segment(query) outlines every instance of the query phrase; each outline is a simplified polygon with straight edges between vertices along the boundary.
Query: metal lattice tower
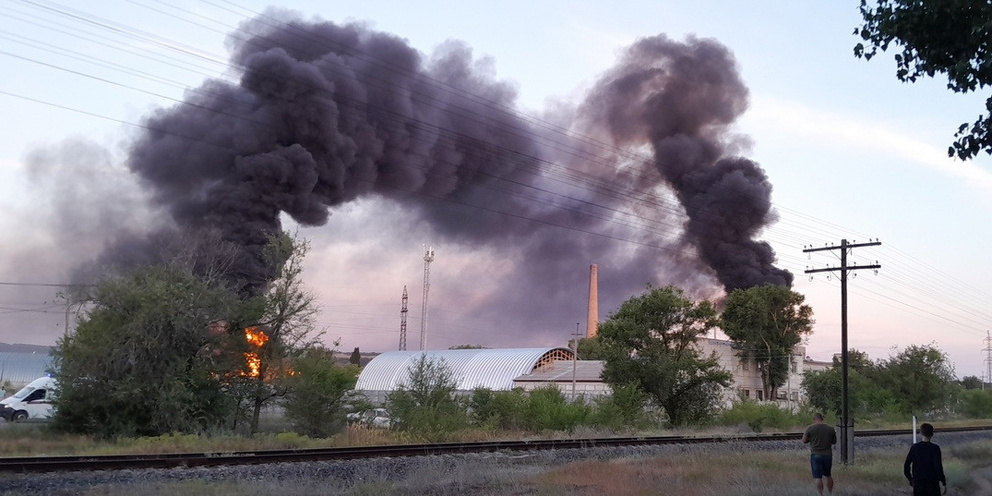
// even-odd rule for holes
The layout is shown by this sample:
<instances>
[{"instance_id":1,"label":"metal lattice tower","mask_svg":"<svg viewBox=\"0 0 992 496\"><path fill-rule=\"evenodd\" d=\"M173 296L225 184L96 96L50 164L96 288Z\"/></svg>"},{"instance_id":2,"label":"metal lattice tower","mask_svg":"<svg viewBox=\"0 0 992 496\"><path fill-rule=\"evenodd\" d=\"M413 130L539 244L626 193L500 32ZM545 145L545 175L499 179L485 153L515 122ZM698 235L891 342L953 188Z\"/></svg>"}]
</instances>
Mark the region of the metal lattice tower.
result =
<instances>
[{"instance_id":1,"label":"metal lattice tower","mask_svg":"<svg viewBox=\"0 0 992 496\"><path fill-rule=\"evenodd\" d=\"M985 347L983 350L986 354L985 361L987 368L985 379L983 382L983 392L985 389L987 383L992 385L992 331L987 331L987 336L985 339Z\"/></svg>"},{"instance_id":2,"label":"metal lattice tower","mask_svg":"<svg viewBox=\"0 0 992 496\"><path fill-rule=\"evenodd\" d=\"M434 259L434 251L432 247L425 247L425 252L424 259L425 263L424 268L423 298L421 318L420 341L420 350L424 350L426 345L426 332L428 309L428 299L430 283L429 284L430 270L430 264Z\"/></svg>"},{"instance_id":3,"label":"metal lattice tower","mask_svg":"<svg viewBox=\"0 0 992 496\"><path fill-rule=\"evenodd\" d=\"M407 286L404 286L402 295L400 331L399 344L398 351L406 351L407 331L408 298Z\"/></svg>"}]
</instances>

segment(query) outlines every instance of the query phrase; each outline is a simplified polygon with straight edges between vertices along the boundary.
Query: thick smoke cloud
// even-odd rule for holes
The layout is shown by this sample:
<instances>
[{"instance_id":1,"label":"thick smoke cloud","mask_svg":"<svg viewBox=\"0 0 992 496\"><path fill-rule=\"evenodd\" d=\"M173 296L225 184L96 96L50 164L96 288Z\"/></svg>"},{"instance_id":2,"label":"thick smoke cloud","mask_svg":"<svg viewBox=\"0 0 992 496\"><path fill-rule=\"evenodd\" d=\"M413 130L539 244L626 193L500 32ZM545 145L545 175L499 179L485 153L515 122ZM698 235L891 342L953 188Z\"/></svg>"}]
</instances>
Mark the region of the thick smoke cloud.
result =
<instances>
[{"instance_id":1,"label":"thick smoke cloud","mask_svg":"<svg viewBox=\"0 0 992 496\"><path fill-rule=\"evenodd\" d=\"M732 54L716 41L691 39L684 43L673 42L662 35L639 41L626 52L620 62L596 85L583 108L584 116L591 127L605 132L620 148L650 144L656 169L674 190L687 215L684 239L698 250L700 257L712 268L727 291L766 283L792 286L792 273L773 267L774 253L768 244L753 240L762 227L775 220L770 203L771 184L757 163L738 157L727 157L731 136L727 129L747 107L748 91L740 79Z\"/></svg>"},{"instance_id":2,"label":"thick smoke cloud","mask_svg":"<svg viewBox=\"0 0 992 496\"><path fill-rule=\"evenodd\" d=\"M650 284L677 284L696 296L713 297L725 290L765 283L791 284L791 273L775 268L771 247L753 239L774 217L769 200L771 185L756 163L730 155L736 144L729 127L747 107L747 93L728 49L708 40L671 41L661 36L642 40L625 52L617 66L603 76L580 105L549 113L542 122L514 113L516 94L511 84L495 80L487 60L476 61L467 45L451 41L425 56L395 36L357 25L302 21L288 13L272 13L245 24L228 38L238 82L209 81L187 93L184 103L147 117L147 131L131 146L128 164L158 208L168 213L167 230L108 247L102 262L138 261L134 254L177 231L211 230L241 248L237 274L247 291L259 290L269 277L259 255L267 236L282 229L281 214L305 226L320 226L359 199L399 206L406 220L380 219L382 228L410 234L410 219L427 225L437 240L500 262L491 280L459 282L448 304L481 319L550 320L584 319L588 263L599 264L601 309L606 312Z\"/></svg>"}]
</instances>

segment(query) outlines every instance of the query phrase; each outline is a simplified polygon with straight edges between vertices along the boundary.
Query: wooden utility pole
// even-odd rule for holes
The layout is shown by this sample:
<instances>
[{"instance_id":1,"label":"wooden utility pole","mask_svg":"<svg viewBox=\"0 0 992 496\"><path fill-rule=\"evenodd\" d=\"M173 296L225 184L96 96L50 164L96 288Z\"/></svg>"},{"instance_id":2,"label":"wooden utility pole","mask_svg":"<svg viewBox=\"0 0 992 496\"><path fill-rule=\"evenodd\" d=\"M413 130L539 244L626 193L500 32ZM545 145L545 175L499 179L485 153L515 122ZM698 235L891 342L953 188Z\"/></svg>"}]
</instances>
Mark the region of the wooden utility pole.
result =
<instances>
[{"instance_id":1,"label":"wooden utility pole","mask_svg":"<svg viewBox=\"0 0 992 496\"><path fill-rule=\"evenodd\" d=\"M847 313L847 275L849 271L864 269L873 269L877 271L881 266L877 263L869 265L847 265L847 253L854 248L882 245L879 241L864 243L848 243L847 239L842 239L840 246L828 246L817 248L808 247L802 250L807 253L822 251L840 250L840 257L841 263L839 267L830 267L818 269L808 269L804 272L808 274L823 272L840 272L841 286L841 326L842 396L842 411L840 444L841 458L842 463L846 464L853 462L854 446L854 434L853 421L850 417L849 406L848 324Z\"/></svg>"}]
</instances>

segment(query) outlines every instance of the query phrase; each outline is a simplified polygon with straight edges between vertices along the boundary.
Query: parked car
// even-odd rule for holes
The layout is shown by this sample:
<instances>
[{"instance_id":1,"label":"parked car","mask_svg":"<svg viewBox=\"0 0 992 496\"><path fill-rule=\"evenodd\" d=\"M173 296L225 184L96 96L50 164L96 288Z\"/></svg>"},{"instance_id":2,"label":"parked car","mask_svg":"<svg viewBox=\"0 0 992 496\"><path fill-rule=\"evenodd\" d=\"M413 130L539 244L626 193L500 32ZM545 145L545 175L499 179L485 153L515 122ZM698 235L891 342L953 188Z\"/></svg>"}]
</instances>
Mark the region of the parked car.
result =
<instances>
[{"instance_id":1,"label":"parked car","mask_svg":"<svg viewBox=\"0 0 992 496\"><path fill-rule=\"evenodd\" d=\"M347 414L348 423L365 425L371 427L387 429L391 428L392 424L392 419L388 411L384 408L375 408Z\"/></svg>"},{"instance_id":2,"label":"parked car","mask_svg":"<svg viewBox=\"0 0 992 496\"><path fill-rule=\"evenodd\" d=\"M0 416L9 421L17 422L29 419L46 419L52 416L54 406L53 401L54 397L55 381L50 377L37 378L13 395L0 401Z\"/></svg>"}]
</instances>

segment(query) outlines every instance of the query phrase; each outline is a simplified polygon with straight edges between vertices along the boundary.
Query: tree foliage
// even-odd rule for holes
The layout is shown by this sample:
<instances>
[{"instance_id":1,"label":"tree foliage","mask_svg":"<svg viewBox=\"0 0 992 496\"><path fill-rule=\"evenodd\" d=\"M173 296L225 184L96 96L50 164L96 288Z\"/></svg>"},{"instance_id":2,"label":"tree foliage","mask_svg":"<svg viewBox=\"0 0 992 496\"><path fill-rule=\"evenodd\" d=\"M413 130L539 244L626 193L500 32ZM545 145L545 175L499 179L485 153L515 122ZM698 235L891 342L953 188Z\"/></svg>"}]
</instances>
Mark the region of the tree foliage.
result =
<instances>
[{"instance_id":1,"label":"tree foliage","mask_svg":"<svg viewBox=\"0 0 992 496\"><path fill-rule=\"evenodd\" d=\"M951 409L956 391L959 387L954 375L953 369L944 352L932 345L912 345L890 357L872 362L865 354L852 349L849 355L849 408L855 417L878 417L885 414L920 415ZM840 414L841 404L841 365L835 361L833 368L826 371L805 373L802 385L812 405L819 409Z\"/></svg>"},{"instance_id":2,"label":"tree foliage","mask_svg":"<svg viewBox=\"0 0 992 496\"><path fill-rule=\"evenodd\" d=\"M863 26L855 29L854 34L860 36L864 43L858 43L854 50L855 56L871 59L880 51L886 51L891 44L899 45L902 50L894 56L897 68L896 75L901 82L913 82L922 77L931 77L939 73L947 74L948 88L955 92L967 93L981 89L992 83L992 59L990 55L992 36L992 4L985 0L944 0L940 1L886 0L869 1L861 0L860 10L864 20ZM957 156L964 160L972 158L982 151L992 155L992 95L986 101L986 108L973 124L964 123L957 130L954 143L948 149L948 156Z\"/></svg>"},{"instance_id":3,"label":"tree foliage","mask_svg":"<svg viewBox=\"0 0 992 496\"><path fill-rule=\"evenodd\" d=\"M714 411L718 404L721 388L729 385L732 375L720 368L715 356L703 357L695 345L696 339L712 328L715 322L715 311L709 302L692 303L678 288L670 286L663 288L649 288L644 294L630 298L599 327L598 336L604 361L603 378L615 391L634 386L665 411L673 425L684 425L702 420Z\"/></svg>"},{"instance_id":4,"label":"tree foliage","mask_svg":"<svg viewBox=\"0 0 992 496\"><path fill-rule=\"evenodd\" d=\"M966 390L978 389L982 389L983 385L982 379L976 376L972 375L973 376L967 376L961 379L960 383L962 387Z\"/></svg>"},{"instance_id":5,"label":"tree foliage","mask_svg":"<svg viewBox=\"0 0 992 496\"><path fill-rule=\"evenodd\" d=\"M345 424L345 408L348 398L348 394L355 386L359 370L355 365L339 366L334 359L334 351L321 348L313 348L292 360L292 373L288 378L289 393L285 397L284 405L287 419L293 424L296 431L311 437L327 437L339 431Z\"/></svg>"},{"instance_id":6,"label":"tree foliage","mask_svg":"<svg viewBox=\"0 0 992 496\"><path fill-rule=\"evenodd\" d=\"M466 410L454 395L457 385L451 369L441 360L432 359L424 355L408 369L408 379L387 396L387 406L394 421L394 426L398 429L410 432L430 442L445 441L451 433L467 425L468 419Z\"/></svg>"},{"instance_id":7,"label":"tree foliage","mask_svg":"<svg viewBox=\"0 0 992 496\"><path fill-rule=\"evenodd\" d=\"M106 438L179 432L203 432L227 424L235 413L237 404L224 387L225 376L236 366L227 357L210 351L229 347L226 336L208 333L208 327L220 320L236 321L242 305L234 293L215 284L206 283L189 273L175 268L151 267L135 271L130 276L109 280L95 287L87 299L87 308L74 333L62 337L53 351L55 376L60 388L54 419L55 427L64 431L94 434Z\"/></svg>"},{"instance_id":8,"label":"tree foliage","mask_svg":"<svg viewBox=\"0 0 992 496\"><path fill-rule=\"evenodd\" d=\"M961 392L959 399L958 409L961 413L970 418L975 418L988 419L992 418L992 391L986 391L978 389L969 389Z\"/></svg>"},{"instance_id":9,"label":"tree foliage","mask_svg":"<svg viewBox=\"0 0 992 496\"><path fill-rule=\"evenodd\" d=\"M597 336L590 338L580 338L578 341L578 357L582 360L601 360L603 355L601 350L602 346Z\"/></svg>"},{"instance_id":10,"label":"tree foliage","mask_svg":"<svg viewBox=\"0 0 992 496\"><path fill-rule=\"evenodd\" d=\"M253 355L251 368L242 375L239 389L250 409L249 431L254 434L258 429L261 408L266 404L287 393L289 384L285 379L288 375L292 360L306 349L315 345L317 340L314 323L318 310L313 293L304 288L302 280L303 261L309 249L309 242L284 233L272 237L263 250L263 259L272 269L275 279L269 283L263 295L250 303L258 315L251 326L255 332L262 332L264 339L255 340L246 351ZM235 333L243 332L236 329Z\"/></svg>"},{"instance_id":11,"label":"tree foliage","mask_svg":"<svg viewBox=\"0 0 992 496\"><path fill-rule=\"evenodd\" d=\"M849 371L849 411L853 417L863 419L876 418L888 413L901 413L901 408L893 393L879 386L874 380L870 370L851 367ZM826 413L828 412L840 418L842 413L842 370L836 363L833 368L825 371L808 371L804 373L802 386L806 392L810 404L815 410Z\"/></svg>"},{"instance_id":12,"label":"tree foliage","mask_svg":"<svg viewBox=\"0 0 992 496\"><path fill-rule=\"evenodd\" d=\"M787 382L794 347L800 343L803 337L812 332L812 309L804 303L804 295L791 291L788 287L769 284L734 290L727 296L721 320L722 329L735 344L741 356L753 358L761 375L765 398L774 398L778 388Z\"/></svg>"},{"instance_id":13,"label":"tree foliage","mask_svg":"<svg viewBox=\"0 0 992 496\"><path fill-rule=\"evenodd\" d=\"M911 345L888 359L879 362L879 368L885 372L876 379L879 385L891 391L902 404L905 412L917 414L930 413L947 407L953 391L951 386L956 383L953 367L946 354L941 350L932 345Z\"/></svg>"}]
</instances>

